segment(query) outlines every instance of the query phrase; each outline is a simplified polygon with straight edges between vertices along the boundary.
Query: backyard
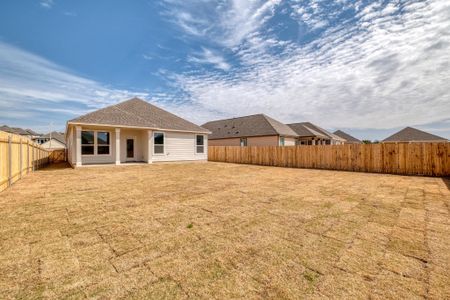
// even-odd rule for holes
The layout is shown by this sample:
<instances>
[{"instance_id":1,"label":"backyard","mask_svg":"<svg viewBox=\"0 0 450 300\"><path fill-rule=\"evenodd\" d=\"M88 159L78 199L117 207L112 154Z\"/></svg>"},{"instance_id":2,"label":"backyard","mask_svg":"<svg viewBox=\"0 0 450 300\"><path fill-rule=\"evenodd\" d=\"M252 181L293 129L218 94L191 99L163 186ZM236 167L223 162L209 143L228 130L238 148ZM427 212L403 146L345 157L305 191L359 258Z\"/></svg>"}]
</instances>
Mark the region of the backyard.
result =
<instances>
[{"instance_id":1,"label":"backyard","mask_svg":"<svg viewBox=\"0 0 450 300\"><path fill-rule=\"evenodd\" d=\"M90 167L73 169L59 165L43 169L25 177L0 195L0 290L3 298L240 298L409 298L428 298L441 299L450 297L450 184L447 179L317 170L280 168L207 162L121 166Z\"/></svg>"}]
</instances>

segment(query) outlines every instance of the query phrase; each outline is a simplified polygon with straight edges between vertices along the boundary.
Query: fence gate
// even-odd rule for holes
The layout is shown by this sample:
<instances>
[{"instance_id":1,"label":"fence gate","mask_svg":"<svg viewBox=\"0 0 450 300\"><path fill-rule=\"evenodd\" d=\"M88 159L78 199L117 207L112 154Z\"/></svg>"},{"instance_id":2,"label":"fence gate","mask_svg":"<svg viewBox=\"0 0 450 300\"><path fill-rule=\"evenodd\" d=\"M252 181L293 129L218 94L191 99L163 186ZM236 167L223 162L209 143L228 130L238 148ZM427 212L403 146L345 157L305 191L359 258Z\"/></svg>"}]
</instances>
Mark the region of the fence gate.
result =
<instances>
[{"instance_id":1,"label":"fence gate","mask_svg":"<svg viewBox=\"0 0 450 300\"><path fill-rule=\"evenodd\" d=\"M51 154L50 155L50 160L52 163L65 162L67 159L67 154L66 156L67 151L64 149L60 149L62 150L53 150Z\"/></svg>"}]
</instances>

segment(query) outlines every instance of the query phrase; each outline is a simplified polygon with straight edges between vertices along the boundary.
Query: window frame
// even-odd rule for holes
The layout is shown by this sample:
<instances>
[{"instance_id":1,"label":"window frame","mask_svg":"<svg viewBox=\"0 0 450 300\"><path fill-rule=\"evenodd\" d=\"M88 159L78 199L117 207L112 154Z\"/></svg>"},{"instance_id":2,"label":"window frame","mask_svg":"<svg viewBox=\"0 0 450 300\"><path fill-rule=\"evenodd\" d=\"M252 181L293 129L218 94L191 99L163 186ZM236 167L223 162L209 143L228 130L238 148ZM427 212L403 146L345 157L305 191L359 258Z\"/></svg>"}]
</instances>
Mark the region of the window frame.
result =
<instances>
[{"instance_id":1,"label":"window frame","mask_svg":"<svg viewBox=\"0 0 450 300\"><path fill-rule=\"evenodd\" d=\"M164 132L157 131L153 132L153 138L152 143L153 151L153 155L161 156L165 156L166 155L166 151L165 143L166 139L165 136L165 132ZM155 135L157 134L162 134L163 136L163 144L155 144ZM161 153L155 153L155 147L156 145L163 146L163 152Z\"/></svg>"},{"instance_id":2,"label":"window frame","mask_svg":"<svg viewBox=\"0 0 450 300\"><path fill-rule=\"evenodd\" d=\"M281 136L279 138L279 146L285 146L285 137Z\"/></svg>"},{"instance_id":3,"label":"window frame","mask_svg":"<svg viewBox=\"0 0 450 300\"><path fill-rule=\"evenodd\" d=\"M247 147L248 145L248 141L247 137L241 137L240 140L240 147Z\"/></svg>"},{"instance_id":4,"label":"window frame","mask_svg":"<svg viewBox=\"0 0 450 300\"><path fill-rule=\"evenodd\" d=\"M201 134L196 134L195 137L195 153L198 154L205 154L205 135ZM201 136L202 138L202 143L203 141L202 145L200 145L196 142L198 142L197 137L198 137ZM202 152L198 152L198 147L202 147L203 151Z\"/></svg>"},{"instance_id":5,"label":"window frame","mask_svg":"<svg viewBox=\"0 0 450 300\"><path fill-rule=\"evenodd\" d=\"M112 135L111 131L107 130L100 130L82 129L81 134L82 136L83 132L93 132L94 143L92 144L82 144L82 139L80 136L81 150L81 154L83 157L104 156L111 156L112 154ZM97 135L98 137L98 132L104 133L108 133L109 135L109 144L98 144ZM84 146L90 146L94 147L94 150L93 154L83 154L82 151L82 147ZM108 146L109 149L108 154L98 154L98 146L102 146L104 147Z\"/></svg>"}]
</instances>

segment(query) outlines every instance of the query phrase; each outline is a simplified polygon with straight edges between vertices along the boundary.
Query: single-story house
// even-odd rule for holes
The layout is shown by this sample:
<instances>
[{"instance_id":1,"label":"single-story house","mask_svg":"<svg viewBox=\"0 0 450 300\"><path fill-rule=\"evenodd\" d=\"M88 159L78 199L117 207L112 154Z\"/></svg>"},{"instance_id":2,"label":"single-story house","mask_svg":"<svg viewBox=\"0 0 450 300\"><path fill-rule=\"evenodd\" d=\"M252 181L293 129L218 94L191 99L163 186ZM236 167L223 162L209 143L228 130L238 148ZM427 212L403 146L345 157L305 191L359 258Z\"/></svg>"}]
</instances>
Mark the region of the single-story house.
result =
<instances>
[{"instance_id":1,"label":"single-story house","mask_svg":"<svg viewBox=\"0 0 450 300\"><path fill-rule=\"evenodd\" d=\"M445 138L435 135L426 132L415 128L410 127L406 127L383 140L382 143L402 143L425 142L447 142L449 141Z\"/></svg>"},{"instance_id":2,"label":"single-story house","mask_svg":"<svg viewBox=\"0 0 450 300\"><path fill-rule=\"evenodd\" d=\"M41 147L46 149L53 150L57 150L64 149L66 148L66 144L64 135L58 132L55 131L37 138L44 142L40 143Z\"/></svg>"},{"instance_id":3,"label":"single-story house","mask_svg":"<svg viewBox=\"0 0 450 300\"><path fill-rule=\"evenodd\" d=\"M2 131L13 134L20 135L24 137L29 139L33 139L35 137L39 136L39 134L30 129L24 129L17 127L10 127L6 125L2 125L1 127L0 125L0 131Z\"/></svg>"},{"instance_id":4,"label":"single-story house","mask_svg":"<svg viewBox=\"0 0 450 300\"><path fill-rule=\"evenodd\" d=\"M143 162L147 163L169 161L202 160L207 160L208 130L203 128L138 98L134 98L114 105L109 106L68 121L66 129L66 143L68 151L68 161L73 166L79 166L91 164L120 164L130 162Z\"/></svg>"},{"instance_id":5,"label":"single-story house","mask_svg":"<svg viewBox=\"0 0 450 300\"><path fill-rule=\"evenodd\" d=\"M295 145L295 142L298 135L288 126L270 117L263 114L255 114L257 115L252 115L208 122L201 126L211 131L209 138L209 145L214 146L284 146Z\"/></svg>"},{"instance_id":6,"label":"single-story house","mask_svg":"<svg viewBox=\"0 0 450 300\"><path fill-rule=\"evenodd\" d=\"M298 123L286 124L293 129L298 136L297 145L333 145L344 144L346 140L320 127L309 122L302 122Z\"/></svg>"},{"instance_id":7,"label":"single-story house","mask_svg":"<svg viewBox=\"0 0 450 300\"><path fill-rule=\"evenodd\" d=\"M362 141L341 130L338 130L333 133L333 134L342 138L345 139L345 144L361 144L362 142Z\"/></svg>"}]
</instances>

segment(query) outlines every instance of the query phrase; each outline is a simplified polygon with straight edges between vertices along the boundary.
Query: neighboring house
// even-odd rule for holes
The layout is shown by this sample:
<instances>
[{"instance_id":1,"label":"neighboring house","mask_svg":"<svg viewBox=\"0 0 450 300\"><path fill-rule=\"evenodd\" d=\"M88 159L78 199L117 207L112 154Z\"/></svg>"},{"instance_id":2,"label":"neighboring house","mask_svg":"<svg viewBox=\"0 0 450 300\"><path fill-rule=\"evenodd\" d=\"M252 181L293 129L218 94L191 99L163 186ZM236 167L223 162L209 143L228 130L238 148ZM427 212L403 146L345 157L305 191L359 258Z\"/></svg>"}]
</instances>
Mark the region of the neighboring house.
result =
<instances>
[{"instance_id":1,"label":"neighboring house","mask_svg":"<svg viewBox=\"0 0 450 300\"><path fill-rule=\"evenodd\" d=\"M286 124L293 129L298 136L296 145L331 145L344 144L346 140L320 127L309 122L302 122L300 123Z\"/></svg>"},{"instance_id":2,"label":"neighboring house","mask_svg":"<svg viewBox=\"0 0 450 300\"><path fill-rule=\"evenodd\" d=\"M45 140L45 142L41 143L41 147L46 148L44 149L55 150L64 149L66 148L66 144L64 135L58 132L52 132L42 136L41 139Z\"/></svg>"},{"instance_id":3,"label":"neighboring house","mask_svg":"<svg viewBox=\"0 0 450 300\"><path fill-rule=\"evenodd\" d=\"M412 127L407 127L390 136L383 140L382 143L391 143L410 142L408 143L415 142L447 142L448 140L442 137L437 136Z\"/></svg>"},{"instance_id":4,"label":"neighboring house","mask_svg":"<svg viewBox=\"0 0 450 300\"><path fill-rule=\"evenodd\" d=\"M278 121L263 114L255 114L257 115L252 115L208 122L201 126L211 131L209 138L209 145L214 146L286 146L295 145L295 142L297 135L290 127Z\"/></svg>"},{"instance_id":5,"label":"neighboring house","mask_svg":"<svg viewBox=\"0 0 450 300\"><path fill-rule=\"evenodd\" d=\"M4 126L0 126L0 131L2 131L13 134L20 135L24 137L29 139L33 139L34 137L40 135L30 129L24 129L16 127L10 127L6 125L2 125Z\"/></svg>"},{"instance_id":6,"label":"neighboring house","mask_svg":"<svg viewBox=\"0 0 450 300\"><path fill-rule=\"evenodd\" d=\"M66 131L66 141L68 152L68 161L73 166L80 166L90 164L119 164L129 162L142 162L149 163L163 161L207 160L208 130L181 118L138 98L134 98L87 114L72 120L68 121Z\"/></svg>"},{"instance_id":7,"label":"neighboring house","mask_svg":"<svg viewBox=\"0 0 450 300\"><path fill-rule=\"evenodd\" d=\"M362 141L358 139L343 131L339 130L338 130L333 133L333 134L342 138L345 139L345 144L362 144Z\"/></svg>"}]
</instances>

